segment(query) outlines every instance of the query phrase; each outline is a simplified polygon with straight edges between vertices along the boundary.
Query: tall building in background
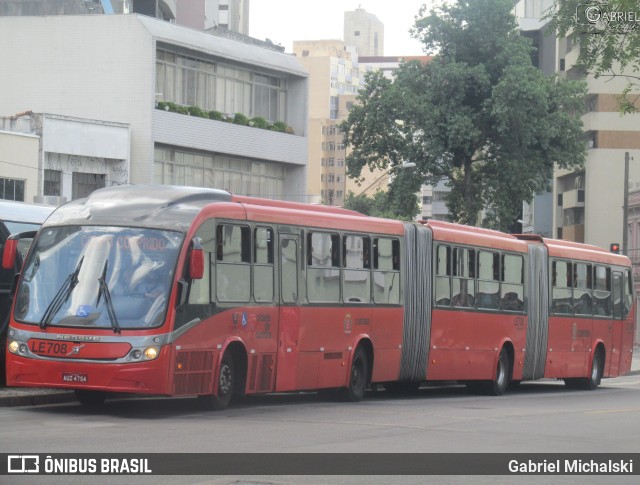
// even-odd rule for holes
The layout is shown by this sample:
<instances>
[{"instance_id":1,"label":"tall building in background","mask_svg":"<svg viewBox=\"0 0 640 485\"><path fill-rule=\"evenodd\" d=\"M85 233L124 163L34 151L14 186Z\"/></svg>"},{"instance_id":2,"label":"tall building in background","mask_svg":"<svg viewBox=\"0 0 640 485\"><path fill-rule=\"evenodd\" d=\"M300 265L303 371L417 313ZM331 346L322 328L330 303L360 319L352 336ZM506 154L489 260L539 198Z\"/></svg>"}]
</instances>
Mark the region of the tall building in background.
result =
<instances>
[{"instance_id":1,"label":"tall building in background","mask_svg":"<svg viewBox=\"0 0 640 485\"><path fill-rule=\"evenodd\" d=\"M233 31L241 34L248 35L249 29L249 12L250 0L175 0L177 9L176 18L176 23L199 30L205 30L218 27Z\"/></svg>"},{"instance_id":2,"label":"tall building in background","mask_svg":"<svg viewBox=\"0 0 640 485\"><path fill-rule=\"evenodd\" d=\"M589 93L586 100L587 112L582 118L587 150L587 159L583 169L576 171L556 169L552 183L553 193L550 202L543 207L535 200L533 211L523 213L524 231L546 234L551 237L591 244L607 249L612 242L622 243L623 237L624 173L625 152L629 152L633 159L640 160L640 114L622 116L618 113L616 97L621 93L627 81L623 79L610 79L605 76L598 79L584 74L575 64L578 54L578 46L573 44L567 39L561 39L545 34L547 20L542 20L546 10L552 6L553 0L520 0L514 9L523 35L531 38L535 48L533 62L546 74L555 73L568 79L582 79L586 81ZM629 174L632 190L640 183L640 171L636 163L631 165ZM545 227L538 222L540 215L547 219ZM550 226L549 230L541 229Z\"/></svg>"},{"instance_id":3,"label":"tall building in background","mask_svg":"<svg viewBox=\"0 0 640 485\"><path fill-rule=\"evenodd\" d=\"M359 8L354 11L349 11L344 13L344 41L346 45L355 47L359 56L384 56L384 24L373 14L366 12L363 8Z\"/></svg>"},{"instance_id":4,"label":"tall building in background","mask_svg":"<svg viewBox=\"0 0 640 485\"><path fill-rule=\"evenodd\" d=\"M523 230L536 233L543 232L537 221L542 213L550 223L549 237L591 244L608 250L613 242L622 244L626 232L628 244L621 250L631 258L634 268L634 290L636 302L640 303L640 200L637 192L640 188L640 113L620 116L617 107L617 97L622 93L627 81L623 78L608 79L605 75L597 79L584 73L576 64L579 48L566 38L559 39L545 34L547 20L541 20L552 5L553 0L520 0L514 8L523 34L530 37L537 48L533 61L544 73L555 73L568 79L581 79L587 82L586 114L582 117L587 156L584 167L577 171L558 169L554 171L551 199L541 205L536 197L533 207L523 212ZM636 320L636 336L640 334L640 321ZM629 163L628 180L625 172L625 160ZM637 90L630 95L638 96ZM627 185L630 192L624 193Z\"/></svg>"},{"instance_id":5,"label":"tall building in background","mask_svg":"<svg viewBox=\"0 0 640 485\"><path fill-rule=\"evenodd\" d=\"M364 76L367 68L359 63L356 49L339 40L317 40L315 41L293 41L293 50L299 61L309 72L310 93L309 100L309 130L307 188L309 195L328 205L343 205L346 188L345 160L347 152L343 142L343 134L338 126L346 117L351 106L355 102L356 94L364 82Z\"/></svg>"}]
</instances>

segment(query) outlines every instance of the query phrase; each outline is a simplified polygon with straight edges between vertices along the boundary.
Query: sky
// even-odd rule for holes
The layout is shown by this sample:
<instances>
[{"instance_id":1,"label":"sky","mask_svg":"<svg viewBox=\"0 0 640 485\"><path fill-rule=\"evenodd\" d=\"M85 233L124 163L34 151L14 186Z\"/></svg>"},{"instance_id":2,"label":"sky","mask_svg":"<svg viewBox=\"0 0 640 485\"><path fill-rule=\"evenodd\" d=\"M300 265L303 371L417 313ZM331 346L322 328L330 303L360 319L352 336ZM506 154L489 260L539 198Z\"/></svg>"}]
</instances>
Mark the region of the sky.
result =
<instances>
[{"instance_id":1,"label":"sky","mask_svg":"<svg viewBox=\"0 0 640 485\"><path fill-rule=\"evenodd\" d=\"M287 53L291 53L293 40L310 40L343 39L344 11L354 11L359 7L377 16L384 25L384 56L395 56L424 55L421 44L410 36L409 29L414 25L414 19L422 5L430 2L424 0L294 0L250 0L249 36L263 40L267 38L276 44L284 46Z\"/></svg>"}]
</instances>

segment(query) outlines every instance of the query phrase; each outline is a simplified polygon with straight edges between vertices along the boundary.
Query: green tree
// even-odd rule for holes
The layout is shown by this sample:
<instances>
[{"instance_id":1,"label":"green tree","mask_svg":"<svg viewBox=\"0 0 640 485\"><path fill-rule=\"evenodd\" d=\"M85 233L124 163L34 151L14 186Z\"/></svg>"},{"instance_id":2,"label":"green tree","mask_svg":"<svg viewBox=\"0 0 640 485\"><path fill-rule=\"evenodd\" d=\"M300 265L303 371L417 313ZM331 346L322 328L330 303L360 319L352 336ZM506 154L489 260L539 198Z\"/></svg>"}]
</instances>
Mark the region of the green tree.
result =
<instances>
[{"instance_id":1,"label":"green tree","mask_svg":"<svg viewBox=\"0 0 640 485\"><path fill-rule=\"evenodd\" d=\"M627 79L627 85L619 97L619 108L622 113L636 112L640 106L640 48L640 5L637 0L556 0L547 18L551 20L549 26L549 31L561 38L568 37L570 44L579 49L576 65L595 77L614 78L619 77Z\"/></svg>"},{"instance_id":2,"label":"green tree","mask_svg":"<svg viewBox=\"0 0 640 485\"><path fill-rule=\"evenodd\" d=\"M350 191L345 198L344 207L371 216L409 221L414 220L418 213L419 209L415 194L420 187L419 179L413 174L411 169L397 170L391 183L388 191L377 190L374 195L370 197L364 194L357 195Z\"/></svg>"},{"instance_id":3,"label":"green tree","mask_svg":"<svg viewBox=\"0 0 640 485\"><path fill-rule=\"evenodd\" d=\"M505 229L517 219L523 200L530 201L535 194L548 189L555 163L564 168L578 168L584 164L585 150L580 116L584 110L585 84L546 76L531 64L531 43L519 33L510 0L461 0L451 5L445 4L425 15L424 7L420 12L412 34L422 40L427 51L437 51L437 56L429 63L410 62L401 64L392 82L378 72L369 73L356 103L342 126L346 142L353 149L347 159L347 174L357 178L365 166L382 169L408 161L417 163L416 170L408 177L406 173L394 179L390 189L397 196L416 193L422 182L434 185L444 179L451 190L446 203L454 220L475 226L480 209L488 209L484 225Z\"/></svg>"}]
</instances>

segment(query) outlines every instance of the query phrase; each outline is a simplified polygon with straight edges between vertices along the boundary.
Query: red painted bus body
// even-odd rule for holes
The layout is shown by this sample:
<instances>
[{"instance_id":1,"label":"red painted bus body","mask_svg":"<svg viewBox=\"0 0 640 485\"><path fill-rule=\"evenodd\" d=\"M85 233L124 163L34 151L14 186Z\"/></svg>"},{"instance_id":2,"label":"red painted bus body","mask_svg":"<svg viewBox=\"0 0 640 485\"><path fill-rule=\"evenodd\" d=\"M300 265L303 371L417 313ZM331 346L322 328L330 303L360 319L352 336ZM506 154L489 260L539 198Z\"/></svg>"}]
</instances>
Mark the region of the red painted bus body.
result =
<instances>
[{"instance_id":1,"label":"red painted bus body","mask_svg":"<svg viewBox=\"0 0 640 485\"><path fill-rule=\"evenodd\" d=\"M97 190L89 198L60 207L41 229L29 253L19 281L10 323L7 351L7 379L10 386L73 388L84 404L103 402L107 392L200 397L215 408L224 408L233 398L246 394L339 388L357 402L369 384L383 384L390 389L416 386L425 381L460 381L489 394L502 394L509 382L550 377L568 380L571 385L592 388L603 378L629 372L633 339L633 307L626 301L630 264L628 259L592 247L542 239L526 240L494 231L431 221L422 225L372 218L344 209L235 196L217 190L159 186L131 186ZM609 315L554 314L550 301L554 295L571 309L575 295L595 297ZM576 288L561 288L552 295L551 264L555 268L576 268Z\"/></svg>"}]
</instances>

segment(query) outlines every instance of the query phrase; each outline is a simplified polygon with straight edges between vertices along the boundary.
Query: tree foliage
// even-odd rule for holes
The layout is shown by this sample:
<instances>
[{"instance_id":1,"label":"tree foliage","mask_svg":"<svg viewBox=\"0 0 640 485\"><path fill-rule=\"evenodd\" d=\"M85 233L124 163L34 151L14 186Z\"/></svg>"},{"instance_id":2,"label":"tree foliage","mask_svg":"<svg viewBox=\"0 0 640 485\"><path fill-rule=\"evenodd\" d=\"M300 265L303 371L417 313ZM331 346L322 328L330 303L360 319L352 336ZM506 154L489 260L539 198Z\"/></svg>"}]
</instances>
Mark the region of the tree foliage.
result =
<instances>
[{"instance_id":1,"label":"tree foliage","mask_svg":"<svg viewBox=\"0 0 640 485\"><path fill-rule=\"evenodd\" d=\"M640 106L640 48L640 5L637 0L609 0L605 1L565 0L555 0L553 7L548 13L547 17L550 21L548 30L550 34L568 38L572 47L579 49L576 65L595 77L613 78L618 77L626 78L628 84L619 97L619 108L622 113L636 112Z\"/></svg>"},{"instance_id":2,"label":"tree foliage","mask_svg":"<svg viewBox=\"0 0 640 485\"><path fill-rule=\"evenodd\" d=\"M419 208L415 194L420 188L419 178L409 169L399 170L392 180L388 191L377 190L373 196L369 197L364 194L357 195L350 191L345 198L344 207L371 216L409 221L414 220L419 212Z\"/></svg>"},{"instance_id":3,"label":"tree foliage","mask_svg":"<svg viewBox=\"0 0 640 485\"><path fill-rule=\"evenodd\" d=\"M418 166L411 176L397 177L390 186L395 195L415 193L422 182L434 185L444 179L451 190L446 204L455 221L475 225L480 210L488 208L484 224L505 229L517 219L523 200L530 201L535 194L548 188L555 162L565 168L578 168L584 163L585 151L580 116L584 109L585 84L546 76L531 64L531 47L528 39L519 35L510 0L461 0L451 5L444 5L426 15L422 9L412 33L423 42L427 51L438 52L432 61L424 64L415 61L401 64L392 82L377 71L367 75L365 87L344 123L345 142L353 148L347 159L348 176L358 177L364 167L383 169L409 160ZM411 183L403 188L396 187L405 182Z\"/></svg>"}]
</instances>

